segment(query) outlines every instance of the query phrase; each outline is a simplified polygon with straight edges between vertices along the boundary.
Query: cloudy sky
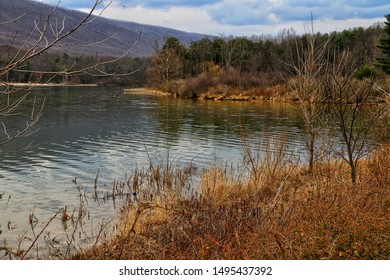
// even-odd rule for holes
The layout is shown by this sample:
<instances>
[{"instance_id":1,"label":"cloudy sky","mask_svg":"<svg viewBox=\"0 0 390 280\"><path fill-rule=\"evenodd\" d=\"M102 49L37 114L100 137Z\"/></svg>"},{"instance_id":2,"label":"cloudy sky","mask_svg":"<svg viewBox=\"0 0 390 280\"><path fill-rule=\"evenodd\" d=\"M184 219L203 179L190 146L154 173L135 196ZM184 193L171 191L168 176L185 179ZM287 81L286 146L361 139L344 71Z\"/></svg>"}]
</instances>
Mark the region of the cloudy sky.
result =
<instances>
[{"instance_id":1,"label":"cloudy sky","mask_svg":"<svg viewBox=\"0 0 390 280\"><path fill-rule=\"evenodd\" d=\"M103 16L105 17L161 26L173 28L185 31L216 35L224 35L247 36L265 34L277 34L280 30L292 27L299 33L303 33L310 24L311 13L313 14L315 31L322 32L338 31L359 26L367 27L375 23L384 21L384 15L390 13L390 0L258 0L200 0L196 1L184 0L112 0L111 5L104 11ZM60 6L68 8L83 10L90 8L95 0L61 0ZM59 0L40 0L39 2L56 5Z\"/></svg>"}]
</instances>

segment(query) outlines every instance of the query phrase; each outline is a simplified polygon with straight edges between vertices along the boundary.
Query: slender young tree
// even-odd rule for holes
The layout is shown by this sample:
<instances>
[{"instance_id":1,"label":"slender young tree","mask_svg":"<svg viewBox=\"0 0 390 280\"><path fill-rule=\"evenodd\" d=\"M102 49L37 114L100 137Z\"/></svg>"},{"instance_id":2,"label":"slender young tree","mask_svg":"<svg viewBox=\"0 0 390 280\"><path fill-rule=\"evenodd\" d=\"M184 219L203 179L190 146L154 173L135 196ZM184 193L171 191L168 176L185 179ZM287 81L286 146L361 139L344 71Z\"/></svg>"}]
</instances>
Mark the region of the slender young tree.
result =
<instances>
[{"instance_id":1,"label":"slender young tree","mask_svg":"<svg viewBox=\"0 0 390 280\"><path fill-rule=\"evenodd\" d=\"M296 97L299 102L301 117L304 124L305 134L305 141L309 168L308 172L312 174L316 157L316 143L324 123L320 119L323 113L323 107L319 106L324 100L320 81L322 76L326 71L328 63L326 53L327 47L329 40L320 43L318 36L313 31L307 35L307 46L305 47L296 42L296 51L297 59L287 65L294 77L290 82Z\"/></svg>"},{"instance_id":2,"label":"slender young tree","mask_svg":"<svg viewBox=\"0 0 390 280\"><path fill-rule=\"evenodd\" d=\"M375 88L375 77L372 76L363 80L356 80L356 68L351 62L350 53L344 51L335 61L323 78L323 84L324 94L327 98L327 103L328 113L327 117L330 121L331 127L335 129L340 140L336 149L336 154L342 158L350 167L350 173L352 184L357 183L358 173L358 166L360 161L363 157L368 155L375 145L372 138L370 137L375 130L379 120L386 112L386 106L370 103L376 102L378 96L378 92Z\"/></svg>"}]
</instances>

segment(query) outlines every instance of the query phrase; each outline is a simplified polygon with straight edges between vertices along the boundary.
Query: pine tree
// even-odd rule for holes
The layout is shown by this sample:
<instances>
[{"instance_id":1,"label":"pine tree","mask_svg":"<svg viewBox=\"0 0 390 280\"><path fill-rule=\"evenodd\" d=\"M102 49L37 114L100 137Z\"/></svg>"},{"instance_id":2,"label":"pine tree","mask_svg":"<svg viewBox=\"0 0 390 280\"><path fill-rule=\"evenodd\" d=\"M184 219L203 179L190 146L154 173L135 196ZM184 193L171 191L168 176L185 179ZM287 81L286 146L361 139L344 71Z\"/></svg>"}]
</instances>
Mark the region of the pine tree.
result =
<instances>
[{"instance_id":1,"label":"pine tree","mask_svg":"<svg viewBox=\"0 0 390 280\"><path fill-rule=\"evenodd\" d=\"M384 30L387 34L387 37L380 39L379 43L377 46L382 52L382 57L378 57L377 60L377 66L382 69L385 73L390 74L390 14L388 14L384 17L388 20L385 22Z\"/></svg>"}]
</instances>

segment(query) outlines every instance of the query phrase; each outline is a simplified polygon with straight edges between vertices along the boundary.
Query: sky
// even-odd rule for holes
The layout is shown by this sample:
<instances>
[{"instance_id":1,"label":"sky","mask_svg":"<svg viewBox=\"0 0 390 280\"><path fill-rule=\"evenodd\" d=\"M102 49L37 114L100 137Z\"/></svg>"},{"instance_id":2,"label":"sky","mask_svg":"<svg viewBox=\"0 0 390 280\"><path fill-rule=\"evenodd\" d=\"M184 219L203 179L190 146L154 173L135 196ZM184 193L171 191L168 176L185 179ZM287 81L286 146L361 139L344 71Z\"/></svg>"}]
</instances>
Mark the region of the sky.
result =
<instances>
[{"instance_id":1,"label":"sky","mask_svg":"<svg viewBox=\"0 0 390 280\"><path fill-rule=\"evenodd\" d=\"M312 14L314 22L314 31L323 33L342 30L357 27L366 27L385 21L384 14L390 14L390 0L384 0L294 0L201 0L197 1L183 0L114 0L110 1L102 0L98 13L106 3L112 2L103 13L104 17L172 28L184 31L221 36L277 35L281 30L293 28L299 35L309 30ZM60 6L66 8L87 11L96 0L61 0ZM37 0L44 3L56 5L59 0Z\"/></svg>"}]
</instances>

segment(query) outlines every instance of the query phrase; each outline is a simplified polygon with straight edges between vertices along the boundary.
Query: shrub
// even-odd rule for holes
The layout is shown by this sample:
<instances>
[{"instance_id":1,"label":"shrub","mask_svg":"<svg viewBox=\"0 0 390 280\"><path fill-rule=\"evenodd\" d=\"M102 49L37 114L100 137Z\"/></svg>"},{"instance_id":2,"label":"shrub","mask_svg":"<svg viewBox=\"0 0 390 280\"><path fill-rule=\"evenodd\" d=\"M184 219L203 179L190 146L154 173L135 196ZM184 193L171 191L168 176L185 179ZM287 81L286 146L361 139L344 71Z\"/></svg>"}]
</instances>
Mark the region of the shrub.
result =
<instances>
[{"instance_id":1,"label":"shrub","mask_svg":"<svg viewBox=\"0 0 390 280\"><path fill-rule=\"evenodd\" d=\"M366 78L373 78L377 76L377 72L375 68L373 66L369 65L362 65L355 73L355 77L360 80L362 80Z\"/></svg>"}]
</instances>

